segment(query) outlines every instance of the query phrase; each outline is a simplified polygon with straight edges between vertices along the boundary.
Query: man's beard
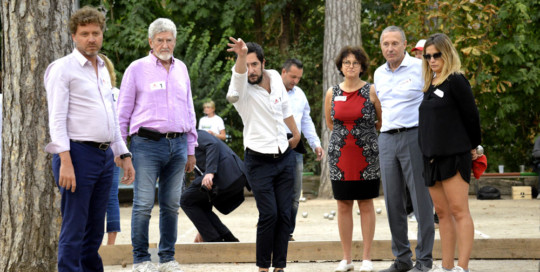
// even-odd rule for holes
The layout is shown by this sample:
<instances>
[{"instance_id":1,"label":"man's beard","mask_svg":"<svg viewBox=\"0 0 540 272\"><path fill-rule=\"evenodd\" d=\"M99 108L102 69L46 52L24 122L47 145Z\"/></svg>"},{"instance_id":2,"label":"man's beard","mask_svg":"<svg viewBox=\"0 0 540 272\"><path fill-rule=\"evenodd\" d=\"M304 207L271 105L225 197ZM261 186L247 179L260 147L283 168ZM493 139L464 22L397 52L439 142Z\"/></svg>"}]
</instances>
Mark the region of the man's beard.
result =
<instances>
[{"instance_id":1,"label":"man's beard","mask_svg":"<svg viewBox=\"0 0 540 272\"><path fill-rule=\"evenodd\" d=\"M256 77L258 78L254 81L249 80L249 77L248 79L248 83L253 84L251 85L256 85L262 82L263 77L262 73L259 77Z\"/></svg>"},{"instance_id":2,"label":"man's beard","mask_svg":"<svg viewBox=\"0 0 540 272\"><path fill-rule=\"evenodd\" d=\"M94 45L95 50L84 48L77 48L81 54L85 55L90 57L97 56L101 47ZM89 45L88 47L90 47Z\"/></svg>"},{"instance_id":3,"label":"man's beard","mask_svg":"<svg viewBox=\"0 0 540 272\"><path fill-rule=\"evenodd\" d=\"M164 53L158 52L160 53L156 53L156 55L160 60L164 61L168 61L172 58L172 54L169 52Z\"/></svg>"}]
</instances>

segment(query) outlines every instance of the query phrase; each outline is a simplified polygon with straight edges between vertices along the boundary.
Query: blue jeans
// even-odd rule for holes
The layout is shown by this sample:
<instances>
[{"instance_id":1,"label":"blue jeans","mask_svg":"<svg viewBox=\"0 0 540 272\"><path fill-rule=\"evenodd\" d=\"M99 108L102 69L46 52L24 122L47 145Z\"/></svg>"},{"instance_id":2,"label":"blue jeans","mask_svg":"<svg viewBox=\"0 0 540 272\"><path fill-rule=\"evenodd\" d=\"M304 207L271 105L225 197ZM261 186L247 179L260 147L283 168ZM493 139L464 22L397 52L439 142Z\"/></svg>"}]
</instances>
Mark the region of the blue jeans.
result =
<instances>
[{"instance_id":1,"label":"blue jeans","mask_svg":"<svg viewBox=\"0 0 540 272\"><path fill-rule=\"evenodd\" d=\"M118 192L119 178L120 168L115 166L114 169L111 189L110 191L109 200L107 205L106 218L106 233L113 232L120 232L120 214L119 205Z\"/></svg>"},{"instance_id":2,"label":"blue jeans","mask_svg":"<svg viewBox=\"0 0 540 272\"><path fill-rule=\"evenodd\" d=\"M114 158L111 148L106 151L82 143L70 142L70 154L76 178L76 192L60 187L61 201L62 223L58 247L58 272L103 271L103 264L98 252L103 239L105 215L112 179L114 163ZM54 154L52 164L53 173L57 186L59 176L60 160L59 156Z\"/></svg>"},{"instance_id":3,"label":"blue jeans","mask_svg":"<svg viewBox=\"0 0 540 272\"><path fill-rule=\"evenodd\" d=\"M187 159L187 135L172 139L162 138L156 141L135 135L131 137L131 151L133 155L133 163L136 173L134 184L134 192L131 229L134 264L152 260L148 250L148 240L149 222L155 199L156 182L159 178L158 199L160 210L160 219L159 223L160 237L158 255L161 263L169 262L174 260L177 231L178 211L183 184L184 172Z\"/></svg>"},{"instance_id":4,"label":"blue jeans","mask_svg":"<svg viewBox=\"0 0 540 272\"><path fill-rule=\"evenodd\" d=\"M292 236L295 228L296 222L296 218L298 210L299 205L299 201L302 189L303 166L303 154L297 152L293 150L292 153L294 154L296 162L295 171L294 181L293 202L291 210L291 228L290 235Z\"/></svg>"},{"instance_id":5,"label":"blue jeans","mask_svg":"<svg viewBox=\"0 0 540 272\"><path fill-rule=\"evenodd\" d=\"M245 165L249 175L251 188L255 198L259 216L257 228L256 247L256 266L263 268L268 268L272 265L274 267L282 268L286 267L286 262L289 238L291 226L291 210L293 194L295 158L290 149L278 159L270 159L252 155L247 152L245 154Z\"/></svg>"}]
</instances>

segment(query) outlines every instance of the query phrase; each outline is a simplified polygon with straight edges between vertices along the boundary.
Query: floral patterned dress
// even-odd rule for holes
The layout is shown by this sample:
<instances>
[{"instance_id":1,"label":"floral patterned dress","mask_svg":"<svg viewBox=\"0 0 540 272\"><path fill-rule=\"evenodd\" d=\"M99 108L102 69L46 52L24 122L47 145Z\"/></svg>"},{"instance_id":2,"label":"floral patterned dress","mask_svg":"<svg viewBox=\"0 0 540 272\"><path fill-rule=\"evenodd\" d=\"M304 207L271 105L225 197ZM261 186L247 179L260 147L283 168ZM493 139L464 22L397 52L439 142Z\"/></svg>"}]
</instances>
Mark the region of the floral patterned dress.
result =
<instances>
[{"instance_id":1,"label":"floral patterned dress","mask_svg":"<svg viewBox=\"0 0 540 272\"><path fill-rule=\"evenodd\" d=\"M353 92L345 92L337 85L333 87L331 117L333 121L333 126L328 149L330 176L335 200L357 200L374 198L379 196L380 177L379 154L377 135L375 127L376 115L374 104L370 100L369 96L371 84L367 83L361 88Z\"/></svg>"}]
</instances>

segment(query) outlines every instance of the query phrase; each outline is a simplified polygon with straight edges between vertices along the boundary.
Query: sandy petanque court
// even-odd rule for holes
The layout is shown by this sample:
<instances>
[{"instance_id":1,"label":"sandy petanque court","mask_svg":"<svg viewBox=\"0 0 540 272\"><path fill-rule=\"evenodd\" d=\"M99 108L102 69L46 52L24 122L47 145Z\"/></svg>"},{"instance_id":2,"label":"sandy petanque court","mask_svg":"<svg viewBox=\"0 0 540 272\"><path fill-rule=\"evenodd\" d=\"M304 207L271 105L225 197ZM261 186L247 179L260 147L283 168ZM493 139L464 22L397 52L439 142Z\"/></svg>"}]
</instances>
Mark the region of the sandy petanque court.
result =
<instances>
[{"instance_id":1,"label":"sandy petanque court","mask_svg":"<svg viewBox=\"0 0 540 272\"><path fill-rule=\"evenodd\" d=\"M540 271L540 200L513 200L510 195L504 195L502 200L478 200L473 196L469 197L471 211L475 225L475 242L470 267L471 271ZM182 210L179 211L178 236L176 257L185 272L200 271L256 271L254 246L256 234L257 211L253 197L246 197L246 201L236 210L227 216L219 215L222 220L240 241L240 243L192 243L197 231ZM324 219L326 213L330 214L337 209L336 201L329 199L308 199L300 204L294 236L295 241L289 244L289 261L287 271L333 271L341 257L337 220ZM104 271L131 271L131 248L130 231L131 205L123 204L121 208L121 224L122 232L118 234L116 246L103 246L100 251L106 266ZM381 196L375 200L375 209L381 209L381 213L377 215L375 238L372 255L374 262L375 270L385 269L390 265L392 258L389 227L387 222L384 198ZM156 204L153 210L150 225L149 239L153 261L157 262L157 252L156 245L159 241L158 221L159 209ZM361 258L361 236L359 216L355 216L353 259L357 260ZM415 245L417 227L416 222L410 221L408 225L410 238ZM440 243L438 230L436 230L434 256L440 264Z\"/></svg>"}]
</instances>

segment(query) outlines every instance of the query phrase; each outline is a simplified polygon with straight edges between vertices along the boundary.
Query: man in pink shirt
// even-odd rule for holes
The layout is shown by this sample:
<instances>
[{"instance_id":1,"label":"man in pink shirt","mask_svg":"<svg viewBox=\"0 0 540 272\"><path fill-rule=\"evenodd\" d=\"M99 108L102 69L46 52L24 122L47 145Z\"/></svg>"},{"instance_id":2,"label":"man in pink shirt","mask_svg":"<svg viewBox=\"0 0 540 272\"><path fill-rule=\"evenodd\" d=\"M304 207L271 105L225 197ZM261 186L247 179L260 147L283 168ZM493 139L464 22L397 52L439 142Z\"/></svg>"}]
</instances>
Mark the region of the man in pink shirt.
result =
<instances>
[{"instance_id":1,"label":"man in pink shirt","mask_svg":"<svg viewBox=\"0 0 540 272\"><path fill-rule=\"evenodd\" d=\"M117 163L124 171L123 183L129 184L133 181L135 174L131 160L131 155L120 135L113 99L111 81L103 60L97 56L102 44L106 18L96 9L89 7L84 7L73 14L68 24L76 47L72 53L51 63L45 72L44 81L47 94L51 142L44 148L48 152L54 154L52 163L53 173L62 197L61 201L62 223L58 248L58 271L103 271L103 265L98 251L103 239L105 214L112 182L115 156Z\"/></svg>"},{"instance_id":2,"label":"man in pink shirt","mask_svg":"<svg viewBox=\"0 0 540 272\"><path fill-rule=\"evenodd\" d=\"M133 165L138 174L134 183L134 191L131 233L134 263L133 271L158 271L155 265L151 263L151 259L148 249L148 240L149 222L155 199L156 182L159 178L158 198L160 213L159 271L182 271L174 258L177 233L178 212L185 171L191 172L195 164L195 149L197 142L196 121L188 72L185 63L173 57L176 38L176 26L170 19L159 18L149 25L149 44L152 49L148 55L131 63L124 74L118 100L119 121L122 137L132 136L130 148L133 154Z\"/></svg>"}]
</instances>

